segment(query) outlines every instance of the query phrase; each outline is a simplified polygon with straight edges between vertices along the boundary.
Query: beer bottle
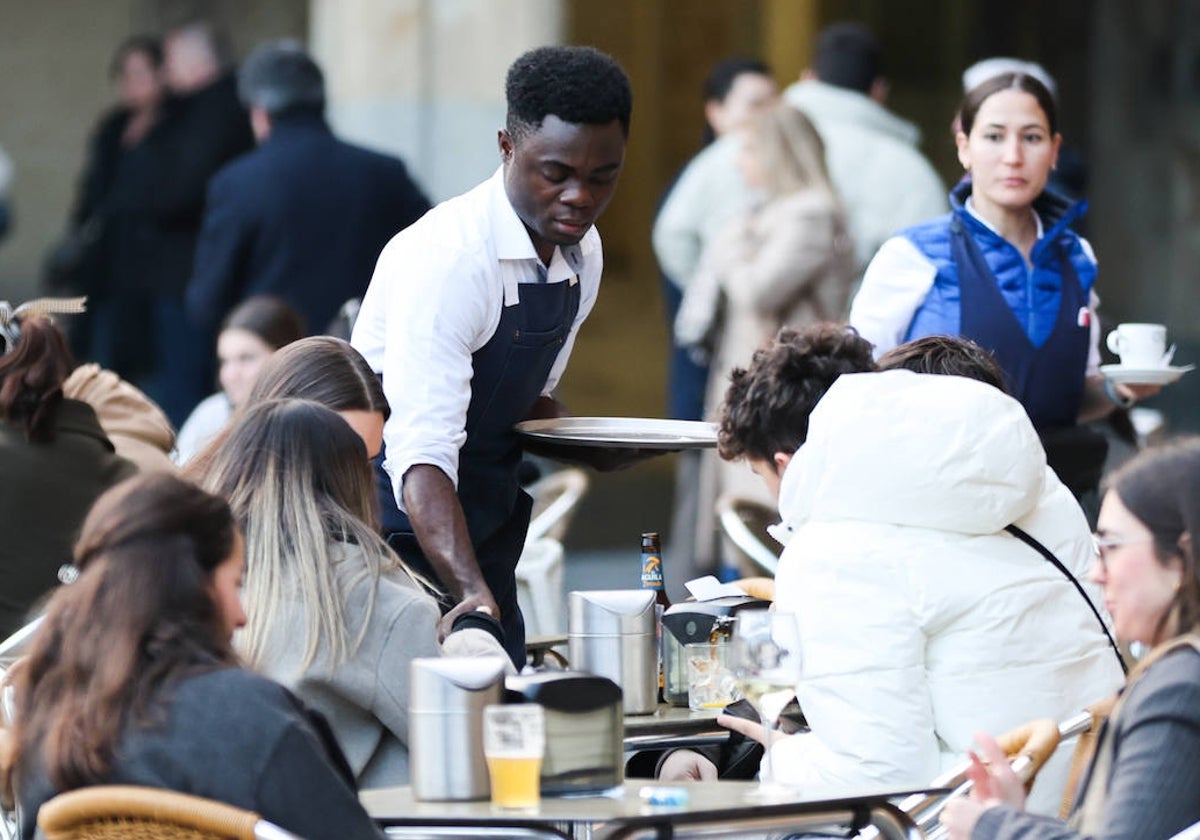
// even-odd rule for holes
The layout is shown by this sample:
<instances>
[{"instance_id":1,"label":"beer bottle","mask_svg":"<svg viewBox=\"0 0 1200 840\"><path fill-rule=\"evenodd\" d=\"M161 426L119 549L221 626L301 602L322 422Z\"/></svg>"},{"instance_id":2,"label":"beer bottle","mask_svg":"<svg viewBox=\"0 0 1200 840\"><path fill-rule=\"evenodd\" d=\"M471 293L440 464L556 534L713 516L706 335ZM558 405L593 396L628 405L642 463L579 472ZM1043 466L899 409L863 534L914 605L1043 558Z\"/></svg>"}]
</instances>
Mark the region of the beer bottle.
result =
<instances>
[{"instance_id":1,"label":"beer bottle","mask_svg":"<svg viewBox=\"0 0 1200 840\"><path fill-rule=\"evenodd\" d=\"M642 563L641 582L642 589L650 589L656 592L656 600L660 613L671 605L665 591L662 564L660 538L658 532L648 532L641 535L641 559Z\"/></svg>"},{"instance_id":2,"label":"beer bottle","mask_svg":"<svg viewBox=\"0 0 1200 840\"><path fill-rule=\"evenodd\" d=\"M658 683L659 703L663 702L663 696L665 685L663 646L663 627L662 620L664 611L671 605L665 591L660 538L658 532L645 532L641 538L641 589L655 591L655 600L658 665Z\"/></svg>"}]
</instances>

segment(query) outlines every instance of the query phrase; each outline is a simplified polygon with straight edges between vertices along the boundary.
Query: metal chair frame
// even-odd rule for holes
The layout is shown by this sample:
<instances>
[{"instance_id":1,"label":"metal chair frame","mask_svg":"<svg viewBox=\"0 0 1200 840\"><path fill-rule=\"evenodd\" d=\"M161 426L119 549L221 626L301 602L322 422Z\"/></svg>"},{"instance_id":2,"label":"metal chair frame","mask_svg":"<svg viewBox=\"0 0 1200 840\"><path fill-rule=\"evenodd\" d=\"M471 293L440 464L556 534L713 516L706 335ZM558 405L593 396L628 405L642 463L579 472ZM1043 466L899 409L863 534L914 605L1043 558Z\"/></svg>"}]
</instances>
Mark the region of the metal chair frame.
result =
<instances>
[{"instance_id":1,"label":"metal chair frame","mask_svg":"<svg viewBox=\"0 0 1200 840\"><path fill-rule=\"evenodd\" d=\"M723 531L736 547L758 566L771 576L775 574L779 560L779 553L775 551L750 529L740 511L749 505L766 510L762 504L727 494L720 497L716 503L716 513Z\"/></svg>"},{"instance_id":2,"label":"metal chair frame","mask_svg":"<svg viewBox=\"0 0 1200 840\"><path fill-rule=\"evenodd\" d=\"M928 787L950 789L951 793L939 795L917 795L906 799L900 803L899 808L911 817L919 830L930 840L942 840L947 833L940 823L940 816L947 802L954 798L967 795L973 790L973 784L967 776L969 762L965 762L933 780ZM1090 729L1093 721L1091 713L1083 712L1058 723L1059 744ZM1023 754L1012 758L1011 765L1017 776L1030 777L1037 771L1031 769L1032 762Z\"/></svg>"},{"instance_id":3,"label":"metal chair frame","mask_svg":"<svg viewBox=\"0 0 1200 840\"><path fill-rule=\"evenodd\" d=\"M572 514L589 487L590 479L585 471L576 467L568 467L548 474L530 485L526 490L534 500L534 510L526 536L526 546L546 536L561 542L565 536Z\"/></svg>"}]
</instances>

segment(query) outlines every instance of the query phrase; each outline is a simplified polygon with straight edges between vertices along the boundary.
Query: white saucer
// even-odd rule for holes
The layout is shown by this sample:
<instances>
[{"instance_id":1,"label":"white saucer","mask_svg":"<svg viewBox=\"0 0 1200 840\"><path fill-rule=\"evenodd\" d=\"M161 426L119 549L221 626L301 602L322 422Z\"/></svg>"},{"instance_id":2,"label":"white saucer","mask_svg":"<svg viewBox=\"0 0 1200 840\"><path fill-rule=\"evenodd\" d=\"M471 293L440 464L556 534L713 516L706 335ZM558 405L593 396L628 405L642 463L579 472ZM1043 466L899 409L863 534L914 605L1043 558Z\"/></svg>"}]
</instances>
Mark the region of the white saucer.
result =
<instances>
[{"instance_id":1,"label":"white saucer","mask_svg":"<svg viewBox=\"0 0 1200 840\"><path fill-rule=\"evenodd\" d=\"M1105 378L1116 383L1144 385L1163 385L1175 382L1184 374L1194 369L1196 365L1176 366L1167 366L1152 368L1140 368L1128 367L1118 364L1102 365L1099 370Z\"/></svg>"}]
</instances>

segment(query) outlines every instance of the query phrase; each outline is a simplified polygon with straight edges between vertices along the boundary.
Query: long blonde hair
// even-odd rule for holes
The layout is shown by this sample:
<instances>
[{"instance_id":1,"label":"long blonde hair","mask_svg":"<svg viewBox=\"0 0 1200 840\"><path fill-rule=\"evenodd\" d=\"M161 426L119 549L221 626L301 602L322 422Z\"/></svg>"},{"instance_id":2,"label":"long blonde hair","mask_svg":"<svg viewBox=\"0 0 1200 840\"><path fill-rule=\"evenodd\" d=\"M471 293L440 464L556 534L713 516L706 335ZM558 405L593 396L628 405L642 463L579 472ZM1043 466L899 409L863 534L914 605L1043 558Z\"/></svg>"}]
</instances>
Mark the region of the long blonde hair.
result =
<instances>
[{"instance_id":1,"label":"long blonde hair","mask_svg":"<svg viewBox=\"0 0 1200 840\"><path fill-rule=\"evenodd\" d=\"M242 597L249 620L234 642L249 665L258 666L267 658L280 607L289 598L302 604L305 618L304 667L312 665L323 642L328 646L332 667L345 660L358 647L369 620L381 574L407 568L378 535L376 486L363 441L339 415L318 403L301 400L270 400L247 408L211 455L199 480L202 485L226 498L243 529L246 541L247 571ZM345 606L348 592L365 579L372 581L367 610L353 639ZM349 544L355 546L366 562L361 571L342 587L334 568ZM417 586L424 583L412 575Z\"/></svg>"},{"instance_id":2,"label":"long blonde hair","mask_svg":"<svg viewBox=\"0 0 1200 840\"><path fill-rule=\"evenodd\" d=\"M836 193L830 180L826 163L824 143L812 123L801 111L787 104L779 104L758 114L752 119L747 128L754 152L764 176L767 193L772 200L804 190L815 190L836 199Z\"/></svg>"}]
</instances>

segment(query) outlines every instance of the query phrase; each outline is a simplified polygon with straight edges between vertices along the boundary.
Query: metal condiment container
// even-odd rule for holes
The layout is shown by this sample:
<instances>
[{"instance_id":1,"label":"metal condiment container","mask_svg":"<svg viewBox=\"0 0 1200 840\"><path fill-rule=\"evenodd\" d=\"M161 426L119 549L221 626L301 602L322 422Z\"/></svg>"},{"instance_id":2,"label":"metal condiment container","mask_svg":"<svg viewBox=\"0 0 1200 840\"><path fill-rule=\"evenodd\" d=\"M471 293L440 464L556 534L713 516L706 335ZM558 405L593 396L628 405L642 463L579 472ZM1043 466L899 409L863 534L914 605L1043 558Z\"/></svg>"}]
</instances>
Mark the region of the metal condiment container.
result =
<instances>
[{"instance_id":1,"label":"metal condiment container","mask_svg":"<svg viewBox=\"0 0 1200 840\"><path fill-rule=\"evenodd\" d=\"M490 795L489 775L483 751L483 710L486 705L502 702L506 660L500 657L416 658L411 662L411 679L409 725L410 780L415 798L423 800L464 800L485 799Z\"/></svg>"},{"instance_id":2,"label":"metal condiment container","mask_svg":"<svg viewBox=\"0 0 1200 840\"><path fill-rule=\"evenodd\" d=\"M656 711L658 696L658 663L655 600L655 593L650 590L617 590L613 591L572 591L568 600L568 633L569 659L573 668L608 678L621 686L623 709L626 714L647 714Z\"/></svg>"}]
</instances>

